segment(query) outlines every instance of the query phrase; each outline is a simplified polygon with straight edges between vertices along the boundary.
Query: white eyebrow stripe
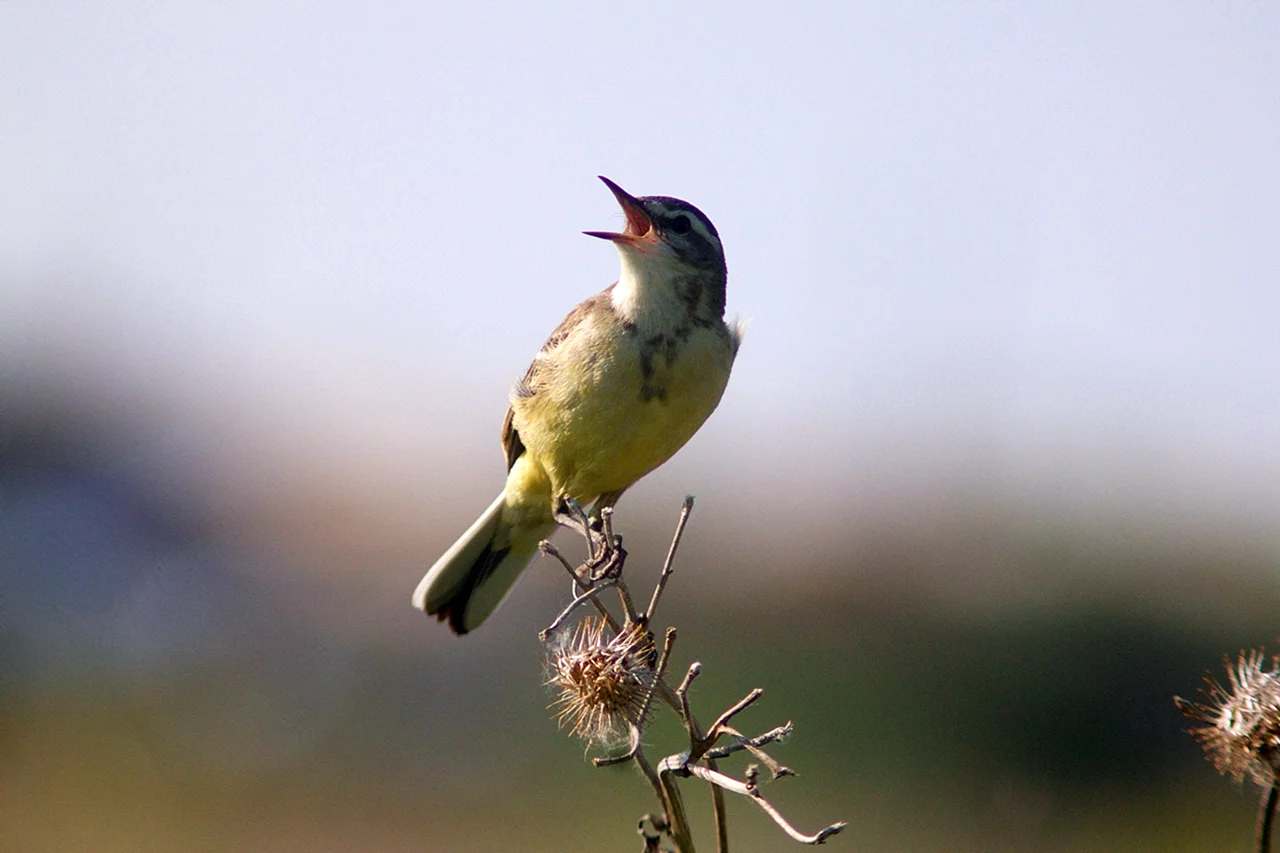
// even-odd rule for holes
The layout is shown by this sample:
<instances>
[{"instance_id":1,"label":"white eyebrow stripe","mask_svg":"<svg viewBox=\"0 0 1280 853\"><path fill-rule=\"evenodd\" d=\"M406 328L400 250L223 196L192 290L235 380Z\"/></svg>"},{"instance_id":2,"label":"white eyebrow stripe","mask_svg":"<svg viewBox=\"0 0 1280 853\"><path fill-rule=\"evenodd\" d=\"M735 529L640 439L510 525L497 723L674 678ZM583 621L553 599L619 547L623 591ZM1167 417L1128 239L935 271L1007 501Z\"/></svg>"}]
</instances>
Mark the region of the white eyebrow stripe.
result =
<instances>
[{"instance_id":1,"label":"white eyebrow stripe","mask_svg":"<svg viewBox=\"0 0 1280 853\"><path fill-rule=\"evenodd\" d=\"M701 237L715 247L721 247L721 241L709 230L708 225L703 218L690 210L678 207L672 208L661 202L654 201L650 202L655 214L665 219L673 218L678 215L684 214Z\"/></svg>"},{"instance_id":2,"label":"white eyebrow stripe","mask_svg":"<svg viewBox=\"0 0 1280 853\"><path fill-rule=\"evenodd\" d=\"M720 242L718 238L710 232L700 217L690 214L686 214L693 226L704 239L714 246L720 246Z\"/></svg>"}]
</instances>

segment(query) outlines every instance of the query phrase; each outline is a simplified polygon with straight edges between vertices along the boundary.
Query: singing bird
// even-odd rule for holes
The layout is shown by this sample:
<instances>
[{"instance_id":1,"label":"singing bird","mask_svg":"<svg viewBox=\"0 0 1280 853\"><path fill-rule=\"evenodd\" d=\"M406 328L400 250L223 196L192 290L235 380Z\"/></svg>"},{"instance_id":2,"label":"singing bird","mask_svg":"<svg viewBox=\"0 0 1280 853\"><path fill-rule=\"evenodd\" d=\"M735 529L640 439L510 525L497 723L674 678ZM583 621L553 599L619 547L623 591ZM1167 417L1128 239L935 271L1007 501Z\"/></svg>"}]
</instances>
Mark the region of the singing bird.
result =
<instances>
[{"instance_id":1,"label":"singing bird","mask_svg":"<svg viewBox=\"0 0 1280 853\"><path fill-rule=\"evenodd\" d=\"M619 281L575 307L552 333L510 395L510 405L500 434L509 473L503 491L485 512L428 571L413 594L414 606L446 622L459 635L475 629L499 606L557 524L555 516L567 495L583 506L612 507L627 488L666 461L687 442L716 408L724 392L742 336L741 326L724 323L727 269L717 229L701 211L685 201L665 196L634 197L602 175L627 217L623 232L590 231L585 234L614 242L622 260Z\"/></svg>"}]
</instances>

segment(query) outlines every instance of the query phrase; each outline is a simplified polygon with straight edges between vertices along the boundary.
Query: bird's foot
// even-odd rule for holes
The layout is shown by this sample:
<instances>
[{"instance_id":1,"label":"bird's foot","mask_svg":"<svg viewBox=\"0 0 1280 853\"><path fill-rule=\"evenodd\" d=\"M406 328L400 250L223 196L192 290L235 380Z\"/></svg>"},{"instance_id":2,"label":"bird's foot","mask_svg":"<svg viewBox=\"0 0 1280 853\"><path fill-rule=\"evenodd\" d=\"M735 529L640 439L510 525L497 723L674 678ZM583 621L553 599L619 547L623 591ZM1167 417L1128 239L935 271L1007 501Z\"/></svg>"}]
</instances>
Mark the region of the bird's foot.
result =
<instances>
[{"instance_id":1,"label":"bird's foot","mask_svg":"<svg viewBox=\"0 0 1280 853\"><path fill-rule=\"evenodd\" d=\"M599 507L589 516L573 497L566 495L558 503L554 513L557 523L572 530L585 539L589 556L580 568L581 582L587 587L602 580L616 578L625 561L626 553L622 546L622 540L612 529L612 507Z\"/></svg>"},{"instance_id":2,"label":"bird's foot","mask_svg":"<svg viewBox=\"0 0 1280 853\"><path fill-rule=\"evenodd\" d=\"M600 531L600 520L590 518L577 501L571 496L565 495L557 502L553 512L553 518L559 525L567 528L588 539L589 547L591 544L591 530Z\"/></svg>"}]
</instances>

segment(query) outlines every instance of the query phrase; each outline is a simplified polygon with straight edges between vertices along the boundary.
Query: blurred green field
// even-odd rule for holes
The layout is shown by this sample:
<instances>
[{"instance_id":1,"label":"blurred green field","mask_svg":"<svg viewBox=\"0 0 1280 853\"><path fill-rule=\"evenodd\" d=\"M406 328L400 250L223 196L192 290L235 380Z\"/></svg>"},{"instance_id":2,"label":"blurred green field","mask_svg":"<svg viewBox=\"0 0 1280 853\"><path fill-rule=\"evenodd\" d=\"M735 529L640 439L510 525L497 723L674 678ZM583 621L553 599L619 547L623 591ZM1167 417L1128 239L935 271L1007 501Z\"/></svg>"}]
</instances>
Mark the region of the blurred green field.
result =
<instances>
[{"instance_id":1,"label":"blurred green field","mask_svg":"<svg viewBox=\"0 0 1280 853\"><path fill-rule=\"evenodd\" d=\"M132 674L89 669L55 678L32 670L22 636L5 636L3 715L0 719L0 849L25 851L634 850L636 819L653 807L646 784L629 768L597 770L548 716L536 638L537 612L504 609L492 647L436 645L422 655L327 645L297 629L261 622L243 652L206 664ZM1230 640L1130 603L1087 601L995 621L956 618L900 596L892 602L828 590L810 603L798 595L727 604L676 586L664 611L681 629L675 660L682 669L694 654L707 667L694 692L696 711L709 718L755 685L767 693L739 722L762 731L792 718L797 734L773 753L801 775L771 783L767 792L799 826L811 831L838 819L850 824L830 849L898 851L1246 850L1252 833L1253 793L1215 775L1189 736L1169 697L1194 691L1199 674L1235 644L1268 639L1258 618L1231 627ZM734 801L730 819L736 851L780 850L791 845L753 806ZM679 732L662 716L648 736L653 756L679 750ZM706 796L687 782L686 793L708 849ZM271 611L272 601L244 605Z\"/></svg>"}]
</instances>

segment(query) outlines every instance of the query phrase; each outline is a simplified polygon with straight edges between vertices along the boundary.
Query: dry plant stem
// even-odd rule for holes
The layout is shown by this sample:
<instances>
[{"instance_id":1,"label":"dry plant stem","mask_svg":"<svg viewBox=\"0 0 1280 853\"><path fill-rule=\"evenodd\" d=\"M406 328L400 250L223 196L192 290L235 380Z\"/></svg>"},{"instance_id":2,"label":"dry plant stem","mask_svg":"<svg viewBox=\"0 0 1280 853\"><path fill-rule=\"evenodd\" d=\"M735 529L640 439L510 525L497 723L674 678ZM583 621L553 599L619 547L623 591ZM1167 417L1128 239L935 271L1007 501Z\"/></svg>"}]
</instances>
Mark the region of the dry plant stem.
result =
<instances>
[{"instance_id":1,"label":"dry plant stem","mask_svg":"<svg viewBox=\"0 0 1280 853\"><path fill-rule=\"evenodd\" d=\"M720 715L712 725L705 738L706 744L700 751L699 757L706 752L718 737L731 718L747 708L763 695L763 690L755 687L750 693L730 708Z\"/></svg>"},{"instance_id":2,"label":"dry plant stem","mask_svg":"<svg viewBox=\"0 0 1280 853\"><path fill-rule=\"evenodd\" d=\"M643 753L641 739L642 733L639 727L632 726L630 750L624 755L592 759L595 766L605 766L634 760L654 788L664 809L670 834L679 853L694 853L692 836L679 787L671 776L656 774ZM645 698L643 707L646 712L651 705L654 694L662 688L670 689L663 681L677 633L675 627L669 627L665 635L663 646L655 671L654 683ZM717 832L717 850L721 853L728 853L727 819L723 794L720 789L712 786L713 814ZM696 663L681 685L683 713L695 731L699 727L688 708L684 694L701 666ZM714 761L707 761L710 768L715 769Z\"/></svg>"},{"instance_id":3,"label":"dry plant stem","mask_svg":"<svg viewBox=\"0 0 1280 853\"><path fill-rule=\"evenodd\" d=\"M1274 780L1263 795L1260 804L1255 837L1257 853L1271 853L1271 837L1277 809L1277 804L1280 799L1280 780Z\"/></svg>"},{"instance_id":4,"label":"dry plant stem","mask_svg":"<svg viewBox=\"0 0 1280 853\"><path fill-rule=\"evenodd\" d=\"M727 815L723 790L717 786L711 786L713 809L713 816L717 837L717 853L729 853L729 847L727 823ZM717 770L716 761L707 760L708 769Z\"/></svg>"},{"instance_id":5,"label":"dry plant stem","mask_svg":"<svg viewBox=\"0 0 1280 853\"><path fill-rule=\"evenodd\" d=\"M613 507L607 507L600 508L601 527L605 542L612 544L615 540L612 521L614 513Z\"/></svg>"},{"instance_id":6,"label":"dry plant stem","mask_svg":"<svg viewBox=\"0 0 1280 853\"><path fill-rule=\"evenodd\" d=\"M663 809L666 824L663 828L671 837L679 853L695 853L693 840L681 793L670 775L660 775L649 762L642 750L637 750L634 757L637 765L654 788Z\"/></svg>"},{"instance_id":7,"label":"dry plant stem","mask_svg":"<svg viewBox=\"0 0 1280 853\"><path fill-rule=\"evenodd\" d=\"M659 579L644 615L647 620L654 613L661 595L670 576L673 572L673 565L675 554L682 537L694 504L694 499L693 495L687 495L684 500L681 512L674 535L662 568Z\"/></svg>"},{"instance_id":8,"label":"dry plant stem","mask_svg":"<svg viewBox=\"0 0 1280 853\"><path fill-rule=\"evenodd\" d=\"M787 737L793 732L793 725L790 721L786 724L778 727L755 738L746 738L735 730L725 727L722 732L738 738L738 742L708 750L705 757L715 759L725 758L735 752L743 750L750 750ZM792 772L787 772L779 775L797 775Z\"/></svg>"},{"instance_id":9,"label":"dry plant stem","mask_svg":"<svg viewBox=\"0 0 1280 853\"><path fill-rule=\"evenodd\" d=\"M696 853L687 814L684 808L682 795L674 778L669 774L660 774L659 778L665 794L664 799L664 807L670 818L670 833L678 853Z\"/></svg>"},{"instance_id":10,"label":"dry plant stem","mask_svg":"<svg viewBox=\"0 0 1280 853\"><path fill-rule=\"evenodd\" d=\"M792 727L789 721L786 726L777 728L754 739L749 739L733 728L722 725L719 730L720 734L726 734L737 739L736 743L717 749L708 749L704 756L709 759L726 756L736 750L745 749L769 769L771 776L775 779L785 776L793 776L797 775L794 771L778 762L761 749L761 745L777 739L784 732L789 733Z\"/></svg>"},{"instance_id":11,"label":"dry plant stem","mask_svg":"<svg viewBox=\"0 0 1280 853\"><path fill-rule=\"evenodd\" d=\"M781 814L778 810L761 795L755 782L755 773L749 769L747 782L741 782L709 768L693 764L688 764L682 769L720 788L748 797L767 814L789 837L800 843L814 845L823 843L827 837L839 833L846 825L843 821L833 824L812 835L807 835L794 828ZM668 766L670 758L663 761L659 766L659 773L678 772L678 768Z\"/></svg>"},{"instance_id":12,"label":"dry plant stem","mask_svg":"<svg viewBox=\"0 0 1280 853\"><path fill-rule=\"evenodd\" d=\"M690 666L675 692L679 702L679 711L690 737L691 749L684 759L686 763L700 759L712 742L706 743L696 718L693 714L688 701L688 692L694 680L701 674L702 668L700 662L694 661ZM718 786L712 786L713 821L716 828L718 853L729 853L727 817L723 792ZM707 767L713 772L718 769L714 760L707 760ZM690 506L688 497L685 505ZM688 516L682 513L682 519Z\"/></svg>"},{"instance_id":13,"label":"dry plant stem","mask_svg":"<svg viewBox=\"0 0 1280 853\"><path fill-rule=\"evenodd\" d=\"M620 601L624 614L625 619L627 624L642 624L643 620L636 611L627 586L619 577L616 583Z\"/></svg>"},{"instance_id":14,"label":"dry plant stem","mask_svg":"<svg viewBox=\"0 0 1280 853\"><path fill-rule=\"evenodd\" d=\"M589 599L595 607L598 613L615 633L619 633L622 629L621 625L617 621L605 605L599 601L598 597L594 596Z\"/></svg>"},{"instance_id":15,"label":"dry plant stem","mask_svg":"<svg viewBox=\"0 0 1280 853\"><path fill-rule=\"evenodd\" d=\"M575 568L572 566L555 545L548 540L542 540L539 544L540 551L558 560L561 564L570 574L574 578L575 582L579 581Z\"/></svg>"},{"instance_id":16,"label":"dry plant stem","mask_svg":"<svg viewBox=\"0 0 1280 853\"><path fill-rule=\"evenodd\" d=\"M601 592L620 583L619 579L615 578L602 581L579 595L564 609L549 626L540 633L540 639L544 642L557 630L563 625L578 606L593 598Z\"/></svg>"},{"instance_id":17,"label":"dry plant stem","mask_svg":"<svg viewBox=\"0 0 1280 853\"><path fill-rule=\"evenodd\" d=\"M693 682L701 673L702 667L700 662L694 661L690 665L684 677L675 692L679 702L678 710L692 738L696 740L701 738L701 732L693 718L688 701L687 693Z\"/></svg>"},{"instance_id":18,"label":"dry plant stem","mask_svg":"<svg viewBox=\"0 0 1280 853\"><path fill-rule=\"evenodd\" d=\"M708 771L717 772L718 766L714 759L705 758L706 752L713 746L730 719L756 701L764 692L757 687L748 695L718 717L705 737L700 739L696 735L696 720L689 728L692 742L691 751L691 760L705 759ZM717 832L717 848L720 853L728 853L727 819L723 790L717 786L712 786L713 816ZM684 704L687 709L687 694L684 698ZM690 712L690 721L694 720Z\"/></svg>"},{"instance_id":19,"label":"dry plant stem","mask_svg":"<svg viewBox=\"0 0 1280 853\"><path fill-rule=\"evenodd\" d=\"M598 545L591 528L589 519L580 506L573 498L565 495L564 502L571 512L567 515L557 515L557 521L583 534L588 552L587 562L581 567L575 568L552 543L544 540L540 545L541 551L557 559L574 580L575 601L540 635L543 640L555 630L579 604L592 598L599 589L617 586L626 624L632 624L641 621L621 574L625 553L621 548L621 539L614 534L612 522L613 509L609 507L601 508L600 515L602 531ZM619 630L616 620L608 616L611 629ZM607 615L601 603L596 602L597 610L603 615ZM578 595L579 586L585 591Z\"/></svg>"},{"instance_id":20,"label":"dry plant stem","mask_svg":"<svg viewBox=\"0 0 1280 853\"><path fill-rule=\"evenodd\" d=\"M633 758L642 773L653 788L660 802L666 807L666 800L662 783L658 775L641 748L635 751ZM669 824L669 816L667 819Z\"/></svg>"},{"instance_id":21,"label":"dry plant stem","mask_svg":"<svg viewBox=\"0 0 1280 853\"><path fill-rule=\"evenodd\" d=\"M573 566L569 564L560 551L549 541L544 540L540 544L541 551L557 559L564 567L574 581L574 590L575 598L578 594L577 590L585 586ZM615 633L620 631L621 627L615 618L605 605L596 598L596 596L592 595L588 597L600 615ZM549 634L549 630L542 633Z\"/></svg>"},{"instance_id":22,"label":"dry plant stem","mask_svg":"<svg viewBox=\"0 0 1280 853\"><path fill-rule=\"evenodd\" d=\"M645 719L652 702L657 686L662 680L665 675L669 662L670 654L677 636L677 629L673 626L669 626L665 634L663 644L654 673L654 681L646 695L642 707L641 719Z\"/></svg>"}]
</instances>

